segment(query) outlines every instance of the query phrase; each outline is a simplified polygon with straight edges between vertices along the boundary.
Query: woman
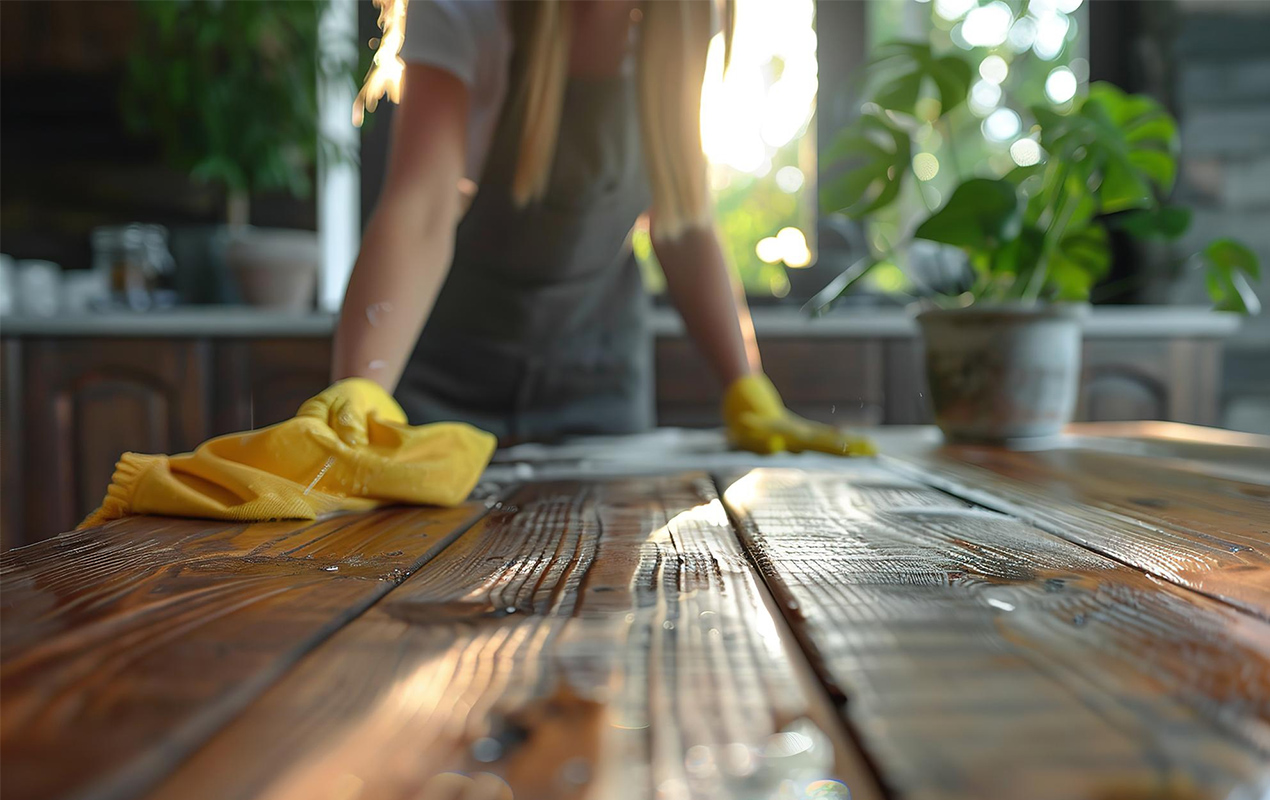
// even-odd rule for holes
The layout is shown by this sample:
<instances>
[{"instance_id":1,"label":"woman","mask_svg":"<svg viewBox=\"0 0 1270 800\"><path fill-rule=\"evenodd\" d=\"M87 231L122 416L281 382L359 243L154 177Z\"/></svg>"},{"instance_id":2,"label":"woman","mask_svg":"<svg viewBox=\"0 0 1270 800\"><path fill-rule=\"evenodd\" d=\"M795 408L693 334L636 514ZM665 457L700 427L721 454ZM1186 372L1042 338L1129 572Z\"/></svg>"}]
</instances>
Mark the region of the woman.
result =
<instances>
[{"instance_id":1,"label":"woman","mask_svg":"<svg viewBox=\"0 0 1270 800\"><path fill-rule=\"evenodd\" d=\"M323 394L342 411L336 425L356 440L375 405L339 388L372 382L394 393L413 424L457 419L494 433L504 442L577 434L638 432L654 425L649 307L628 237L639 214L650 211L652 240L671 298L726 391L723 414L736 443L760 451L810 448L847 453L853 443L834 430L791 416L763 374L745 301L732 280L712 227L698 118L707 45L721 14L703 0L600 0L509 2L490 0L413 0L409 6L402 57L406 63L385 185L348 287L335 340L333 376L339 383Z\"/></svg>"}]
</instances>

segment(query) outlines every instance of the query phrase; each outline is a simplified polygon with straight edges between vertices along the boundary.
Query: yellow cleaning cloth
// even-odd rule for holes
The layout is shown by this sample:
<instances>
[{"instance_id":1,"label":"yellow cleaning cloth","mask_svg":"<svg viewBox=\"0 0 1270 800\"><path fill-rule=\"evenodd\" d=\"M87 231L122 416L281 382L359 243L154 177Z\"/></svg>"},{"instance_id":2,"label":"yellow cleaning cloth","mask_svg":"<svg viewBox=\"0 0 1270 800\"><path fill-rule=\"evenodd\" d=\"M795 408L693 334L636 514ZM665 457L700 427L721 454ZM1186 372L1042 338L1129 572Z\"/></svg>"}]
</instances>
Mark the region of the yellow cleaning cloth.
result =
<instances>
[{"instance_id":1,"label":"yellow cleaning cloth","mask_svg":"<svg viewBox=\"0 0 1270 800\"><path fill-rule=\"evenodd\" d=\"M414 427L405 424L405 414L387 392L370 380L352 379L340 382L304 404L295 418L261 430L222 436L206 442L190 453L172 456L125 453L119 461L103 505L80 524L81 529L132 514L152 514L243 521L279 519L312 519L332 511L371 509L382 504L402 503L453 506L466 500L497 446L495 436L462 423L439 423Z\"/></svg>"},{"instance_id":2,"label":"yellow cleaning cloth","mask_svg":"<svg viewBox=\"0 0 1270 800\"><path fill-rule=\"evenodd\" d=\"M728 387L723 400L723 416L730 439L735 446L758 453L767 454L784 451L799 452L811 450L840 455L873 455L877 452L870 440L850 435L835 427L811 421L794 414L786 408L776 389L764 374L741 377Z\"/></svg>"}]
</instances>

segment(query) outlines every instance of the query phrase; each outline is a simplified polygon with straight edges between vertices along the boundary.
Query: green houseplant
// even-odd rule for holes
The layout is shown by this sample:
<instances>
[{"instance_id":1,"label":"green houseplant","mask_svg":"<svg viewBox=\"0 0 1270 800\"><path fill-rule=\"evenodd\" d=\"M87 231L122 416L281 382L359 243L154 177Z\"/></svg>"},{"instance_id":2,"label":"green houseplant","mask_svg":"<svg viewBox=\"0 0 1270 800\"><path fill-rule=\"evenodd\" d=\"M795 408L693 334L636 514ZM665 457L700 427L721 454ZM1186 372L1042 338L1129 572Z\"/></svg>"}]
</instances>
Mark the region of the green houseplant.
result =
<instances>
[{"instance_id":1,"label":"green houseplant","mask_svg":"<svg viewBox=\"0 0 1270 800\"><path fill-rule=\"evenodd\" d=\"M1079 374L1080 320L1092 288L1107 275L1113 261L1109 231L1115 228L1140 239L1175 240L1188 229L1190 212L1166 202L1176 178L1178 141L1177 124L1157 102L1099 82L1063 110L1042 105L1031 108L1035 162L996 175L985 169L960 178L944 204L918 220L894 248L869 254L823 291L815 303L826 305L875 268L891 262L897 250L919 239L961 252L967 279L951 287L927 288L924 299L927 310L918 315L926 345L928 378L937 421L951 439L995 439L1054 434L1072 417ZM926 43L896 42L881 47L872 65L873 85L863 115L841 132L826 154L827 168L839 172L822 190L822 209L865 222L896 202L906 182L916 182L913 132L921 125L937 124L964 105L974 72L961 54L936 54ZM1215 240L1189 260L1202 271L1216 308L1247 313L1259 310L1247 278L1258 278L1259 267L1252 251L1234 240Z\"/></svg>"},{"instance_id":2,"label":"green houseplant","mask_svg":"<svg viewBox=\"0 0 1270 800\"><path fill-rule=\"evenodd\" d=\"M252 228L248 225L251 194L283 190L302 200L311 196L317 158L344 158L349 155L319 134L318 73L354 79L353 65L319 55L320 23L328 3L311 0L271 0L259 2L173 0L136 4L138 31L120 97L125 117L133 131L157 138L169 163L200 181L224 187L226 199L225 259L236 276L245 299L256 304L299 309L310 305L316 284L318 253L316 234L306 231Z\"/></svg>"}]
</instances>

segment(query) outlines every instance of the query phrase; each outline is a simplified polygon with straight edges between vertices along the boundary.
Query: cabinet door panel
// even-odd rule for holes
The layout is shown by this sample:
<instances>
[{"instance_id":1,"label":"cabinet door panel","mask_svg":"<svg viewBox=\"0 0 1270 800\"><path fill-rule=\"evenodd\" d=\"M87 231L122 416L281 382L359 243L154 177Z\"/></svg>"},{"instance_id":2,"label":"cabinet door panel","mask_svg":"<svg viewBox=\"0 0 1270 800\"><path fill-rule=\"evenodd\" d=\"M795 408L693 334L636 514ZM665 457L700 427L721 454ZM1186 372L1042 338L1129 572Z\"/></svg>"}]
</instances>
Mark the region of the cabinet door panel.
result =
<instances>
[{"instance_id":1,"label":"cabinet door panel","mask_svg":"<svg viewBox=\"0 0 1270 800\"><path fill-rule=\"evenodd\" d=\"M281 338L256 340L228 340L217 344L216 363L217 375L215 429L220 434L263 427L291 418L303 402L325 388L330 383L331 341L327 338Z\"/></svg>"},{"instance_id":2,"label":"cabinet door panel","mask_svg":"<svg viewBox=\"0 0 1270 800\"><path fill-rule=\"evenodd\" d=\"M22 407L22 381L21 342L15 339L0 341L0 551L9 549L22 543L25 527L25 471L23 462L24 444L24 415Z\"/></svg>"},{"instance_id":3,"label":"cabinet door panel","mask_svg":"<svg viewBox=\"0 0 1270 800\"><path fill-rule=\"evenodd\" d=\"M882 388L881 345L878 341L789 338L760 341L764 368L790 409L808 418L834 423L857 425L879 423L882 416ZM709 365L687 338L659 338L656 343L656 392L658 424L664 426L711 427L720 425L719 406L722 391Z\"/></svg>"},{"instance_id":4,"label":"cabinet door panel","mask_svg":"<svg viewBox=\"0 0 1270 800\"><path fill-rule=\"evenodd\" d=\"M125 451L168 453L190 450L206 438L208 432L207 343L191 340L96 340L62 339L25 341L26 417L26 542L34 541L68 530L101 502L119 455Z\"/></svg>"},{"instance_id":5,"label":"cabinet door panel","mask_svg":"<svg viewBox=\"0 0 1270 800\"><path fill-rule=\"evenodd\" d=\"M1083 349L1082 382L1076 416L1077 421L1165 420L1172 419L1169 401L1170 364L1167 358L1167 342L1155 340L1087 340Z\"/></svg>"}]
</instances>

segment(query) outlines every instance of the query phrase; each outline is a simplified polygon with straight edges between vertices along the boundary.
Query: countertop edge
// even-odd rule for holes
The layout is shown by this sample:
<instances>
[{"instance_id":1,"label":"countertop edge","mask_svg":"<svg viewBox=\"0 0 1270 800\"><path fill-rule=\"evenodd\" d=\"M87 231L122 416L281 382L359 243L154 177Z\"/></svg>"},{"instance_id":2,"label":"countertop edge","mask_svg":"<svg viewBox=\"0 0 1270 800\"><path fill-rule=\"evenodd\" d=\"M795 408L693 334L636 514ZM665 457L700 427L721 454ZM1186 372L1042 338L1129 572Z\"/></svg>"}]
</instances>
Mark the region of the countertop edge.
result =
<instances>
[{"instance_id":1,"label":"countertop edge","mask_svg":"<svg viewBox=\"0 0 1270 800\"><path fill-rule=\"evenodd\" d=\"M328 336L334 331L336 316L330 313L276 314L248 309L200 308L166 312L127 314L87 314L77 317L49 317L9 316L0 318L0 337L13 338L103 337L236 338L307 338ZM1239 315L1190 306L1106 306L1094 308L1084 327L1087 338L1224 338L1237 333L1243 321ZM904 309L859 309L811 319L795 309L753 308L752 313L756 331L761 338L815 339L820 338L910 338L917 334L917 324ZM684 336L683 322L671 308L656 308L649 327L656 336L670 338Z\"/></svg>"}]
</instances>

